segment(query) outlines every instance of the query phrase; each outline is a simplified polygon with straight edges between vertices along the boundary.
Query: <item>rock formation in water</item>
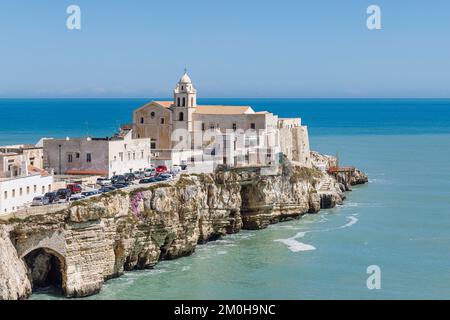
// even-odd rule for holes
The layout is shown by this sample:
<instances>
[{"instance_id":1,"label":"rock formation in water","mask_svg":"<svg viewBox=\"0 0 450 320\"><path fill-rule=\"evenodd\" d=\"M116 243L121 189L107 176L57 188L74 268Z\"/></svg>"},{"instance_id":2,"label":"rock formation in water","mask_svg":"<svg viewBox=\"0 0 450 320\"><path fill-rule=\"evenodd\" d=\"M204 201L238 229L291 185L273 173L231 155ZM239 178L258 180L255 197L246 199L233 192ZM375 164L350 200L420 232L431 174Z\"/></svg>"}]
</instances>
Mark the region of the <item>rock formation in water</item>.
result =
<instances>
[{"instance_id":1,"label":"rock formation in water","mask_svg":"<svg viewBox=\"0 0 450 320\"><path fill-rule=\"evenodd\" d=\"M360 170L350 177L346 176L335 178L315 168L296 167L285 162L276 172L264 173L262 169L238 169L217 172L213 174L182 175L177 181L113 192L71 204L68 208L55 213L27 217L23 219L14 219L0 224L0 299L20 299L29 297L33 288L51 285L57 285L66 297L82 297L98 293L106 279L120 276L126 270L152 268L161 260L173 259L192 254L198 245L244 229L261 229L280 221L297 218L306 213L316 213L322 208L330 208L344 201L344 190L349 190L351 185L366 182L367 178ZM329 162L328 158L317 156L316 161Z\"/></svg>"}]
</instances>

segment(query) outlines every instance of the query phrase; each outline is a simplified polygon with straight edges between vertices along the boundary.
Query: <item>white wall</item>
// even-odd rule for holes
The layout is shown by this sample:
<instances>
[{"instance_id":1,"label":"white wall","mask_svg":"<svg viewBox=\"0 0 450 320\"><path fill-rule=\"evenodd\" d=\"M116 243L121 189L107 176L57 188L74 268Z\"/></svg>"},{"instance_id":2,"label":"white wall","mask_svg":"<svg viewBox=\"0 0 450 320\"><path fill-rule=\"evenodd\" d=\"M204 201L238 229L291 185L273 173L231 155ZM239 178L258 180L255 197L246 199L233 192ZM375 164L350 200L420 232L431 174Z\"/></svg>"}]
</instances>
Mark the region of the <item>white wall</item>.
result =
<instances>
[{"instance_id":1,"label":"white wall","mask_svg":"<svg viewBox=\"0 0 450 320\"><path fill-rule=\"evenodd\" d=\"M47 192L51 191L53 182L53 176L43 176L39 175L33 175L0 181L0 215L21 209L26 204L31 202L35 196L42 195ZM5 199L5 190L7 192L7 196ZM13 190L15 191L15 195L13 197ZM27 193L27 186L29 190Z\"/></svg>"}]
</instances>

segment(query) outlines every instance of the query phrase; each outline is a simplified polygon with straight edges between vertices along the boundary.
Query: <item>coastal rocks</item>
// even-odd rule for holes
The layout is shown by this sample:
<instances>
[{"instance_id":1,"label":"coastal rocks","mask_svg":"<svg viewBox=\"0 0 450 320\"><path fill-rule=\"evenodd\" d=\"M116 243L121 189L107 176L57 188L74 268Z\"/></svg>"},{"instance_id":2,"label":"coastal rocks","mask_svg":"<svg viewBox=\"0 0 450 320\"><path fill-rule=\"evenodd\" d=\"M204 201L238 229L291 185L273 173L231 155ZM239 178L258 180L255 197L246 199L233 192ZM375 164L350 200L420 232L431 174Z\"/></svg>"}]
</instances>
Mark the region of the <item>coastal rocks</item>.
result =
<instances>
[{"instance_id":1,"label":"coastal rocks","mask_svg":"<svg viewBox=\"0 0 450 320\"><path fill-rule=\"evenodd\" d=\"M72 203L68 208L55 213L32 216L0 226L0 299L17 299L29 297L32 289L42 286L51 285L57 286L66 297L82 297L98 293L106 280L122 275L124 271L152 268L161 260L169 260L192 254L198 245L244 229L263 229L271 224L290 219L297 219L307 213L316 213L322 208L329 208L341 203L345 197L340 184L335 179L315 168L296 167L285 161L278 171L271 172L256 168L244 168L219 171L215 174L183 175L176 181L156 184L144 187L139 186ZM364 175L359 173L350 182L357 183L364 180ZM317 190L327 181L327 191Z\"/></svg>"},{"instance_id":2,"label":"coastal rocks","mask_svg":"<svg viewBox=\"0 0 450 320\"><path fill-rule=\"evenodd\" d=\"M27 275L27 269L24 262L18 257L17 252L9 238L9 230L1 225L0 226L0 300L11 299L13 300L27 298L31 293L31 284Z\"/></svg>"}]
</instances>

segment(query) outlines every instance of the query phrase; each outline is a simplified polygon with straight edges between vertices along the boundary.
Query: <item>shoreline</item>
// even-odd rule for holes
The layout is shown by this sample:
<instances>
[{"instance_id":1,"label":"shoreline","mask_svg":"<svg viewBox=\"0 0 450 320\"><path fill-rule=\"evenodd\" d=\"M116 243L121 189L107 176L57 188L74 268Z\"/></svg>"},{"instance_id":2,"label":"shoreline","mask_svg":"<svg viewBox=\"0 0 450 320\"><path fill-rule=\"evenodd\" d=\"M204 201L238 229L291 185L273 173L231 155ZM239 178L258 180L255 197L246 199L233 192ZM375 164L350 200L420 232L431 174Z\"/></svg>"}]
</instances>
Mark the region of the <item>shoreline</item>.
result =
<instances>
[{"instance_id":1,"label":"shoreline","mask_svg":"<svg viewBox=\"0 0 450 320\"><path fill-rule=\"evenodd\" d=\"M297 219L306 214L315 214L322 209L334 207L345 199L344 192L351 190L351 185L367 182L367 177L358 170L351 176L334 178L317 170L286 165L275 175L262 176L257 170L231 170L212 174L184 175L177 181L115 193L70 204L70 208L48 215L38 215L0 225L0 246L9 266L1 269L4 277L19 280L15 283L9 283L0 297L10 299L26 299L31 295L32 289L46 273L59 271L64 296L68 298L84 297L97 294L106 280L119 277L126 271L152 268L162 260L172 260L193 254L197 246L243 230L259 230L282 221ZM318 190L325 182L330 184L327 191Z\"/></svg>"}]
</instances>

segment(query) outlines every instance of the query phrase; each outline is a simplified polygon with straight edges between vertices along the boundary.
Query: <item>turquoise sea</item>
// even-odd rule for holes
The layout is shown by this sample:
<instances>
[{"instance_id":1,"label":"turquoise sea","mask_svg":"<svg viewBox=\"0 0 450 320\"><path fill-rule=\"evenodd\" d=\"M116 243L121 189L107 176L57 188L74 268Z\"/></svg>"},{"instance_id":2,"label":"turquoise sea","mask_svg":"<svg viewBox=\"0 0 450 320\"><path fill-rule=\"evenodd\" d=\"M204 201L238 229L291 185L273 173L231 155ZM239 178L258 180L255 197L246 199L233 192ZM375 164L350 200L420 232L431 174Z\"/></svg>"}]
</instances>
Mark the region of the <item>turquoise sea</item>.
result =
<instances>
[{"instance_id":1,"label":"turquoise sea","mask_svg":"<svg viewBox=\"0 0 450 320\"><path fill-rule=\"evenodd\" d=\"M204 99L198 103L252 105L257 110L267 109L284 117L300 116L309 127L312 149L333 155L338 151L343 164L357 166L369 174L370 184L355 188L343 206L306 216L299 220L274 225L263 231L245 231L199 247L192 256L173 261L163 261L153 270L130 272L120 278L107 281L101 293L88 299L384 299L450 299L450 100L362 100L230 99ZM119 124L129 122L132 110L149 99L117 100L0 100L0 145L16 143L31 143L43 136L56 137L111 134ZM367 267L375 264L381 268L381 290L369 290L366 285ZM299 245L291 248L279 240L294 239ZM32 299L56 299L46 294L34 294ZM297 251L301 244L312 246L315 250Z\"/></svg>"}]
</instances>

